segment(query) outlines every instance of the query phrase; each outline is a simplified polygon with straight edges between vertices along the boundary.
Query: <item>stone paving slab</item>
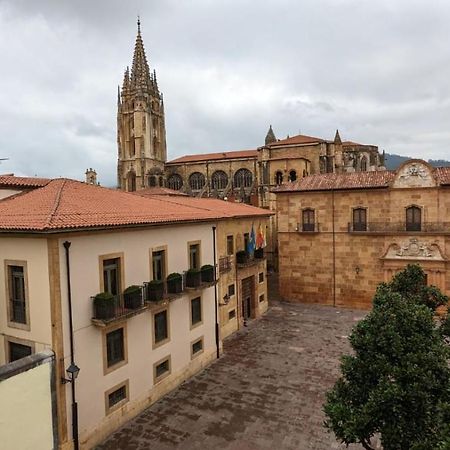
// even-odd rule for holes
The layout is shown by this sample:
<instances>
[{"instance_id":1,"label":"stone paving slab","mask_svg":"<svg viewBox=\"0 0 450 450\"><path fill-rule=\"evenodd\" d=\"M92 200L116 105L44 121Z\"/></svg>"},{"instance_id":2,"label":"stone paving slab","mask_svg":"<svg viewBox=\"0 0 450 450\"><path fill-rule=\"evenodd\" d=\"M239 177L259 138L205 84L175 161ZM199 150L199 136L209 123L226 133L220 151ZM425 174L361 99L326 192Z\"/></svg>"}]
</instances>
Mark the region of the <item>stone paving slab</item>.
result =
<instances>
[{"instance_id":1,"label":"stone paving slab","mask_svg":"<svg viewBox=\"0 0 450 450\"><path fill-rule=\"evenodd\" d=\"M346 447L337 443L332 435L323 428L324 417L322 407L325 392L332 386L339 374L339 357L350 349L347 338L353 325L365 315L362 311L338 309L326 306L282 303L275 302L265 316L231 338L224 343L224 355L209 367L146 410L109 437L98 449L105 450L171 450L175 449L198 450L218 449L225 450L264 450L268 449L321 450L342 449ZM352 450L361 446L350 446Z\"/></svg>"}]
</instances>

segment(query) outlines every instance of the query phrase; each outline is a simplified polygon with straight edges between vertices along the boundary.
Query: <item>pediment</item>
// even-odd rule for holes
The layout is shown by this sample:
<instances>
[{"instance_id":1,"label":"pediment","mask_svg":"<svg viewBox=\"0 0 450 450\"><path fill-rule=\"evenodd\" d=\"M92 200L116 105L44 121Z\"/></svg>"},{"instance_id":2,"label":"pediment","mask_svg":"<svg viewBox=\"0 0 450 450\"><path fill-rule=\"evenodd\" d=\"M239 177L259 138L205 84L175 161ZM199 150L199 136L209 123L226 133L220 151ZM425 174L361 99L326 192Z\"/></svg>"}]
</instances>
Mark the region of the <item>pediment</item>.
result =
<instances>
[{"instance_id":1,"label":"pediment","mask_svg":"<svg viewBox=\"0 0 450 450\"><path fill-rule=\"evenodd\" d=\"M410 160L405 163L398 169L392 185L393 188L406 188L429 187L435 187L437 184L433 174L433 169L429 164L421 160Z\"/></svg>"},{"instance_id":2,"label":"pediment","mask_svg":"<svg viewBox=\"0 0 450 450\"><path fill-rule=\"evenodd\" d=\"M394 243L390 244L382 259L418 260L427 261L446 261L447 259L437 243L423 241L416 238L410 238L410 240L399 243Z\"/></svg>"}]
</instances>

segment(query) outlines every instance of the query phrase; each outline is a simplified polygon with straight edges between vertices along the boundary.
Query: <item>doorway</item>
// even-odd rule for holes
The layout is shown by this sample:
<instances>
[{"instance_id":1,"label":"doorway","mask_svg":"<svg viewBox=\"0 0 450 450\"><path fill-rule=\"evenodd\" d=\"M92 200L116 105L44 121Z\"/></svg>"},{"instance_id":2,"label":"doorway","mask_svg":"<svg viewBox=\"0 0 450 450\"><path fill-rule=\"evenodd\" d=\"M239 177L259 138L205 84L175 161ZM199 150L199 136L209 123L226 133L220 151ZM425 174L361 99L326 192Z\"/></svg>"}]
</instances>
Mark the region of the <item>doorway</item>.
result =
<instances>
[{"instance_id":1,"label":"doorway","mask_svg":"<svg viewBox=\"0 0 450 450\"><path fill-rule=\"evenodd\" d=\"M241 284L242 288L241 290L242 294L242 301L241 316L244 321L249 319L255 316L253 311L254 299L254 281L255 277L253 275L242 280Z\"/></svg>"}]
</instances>

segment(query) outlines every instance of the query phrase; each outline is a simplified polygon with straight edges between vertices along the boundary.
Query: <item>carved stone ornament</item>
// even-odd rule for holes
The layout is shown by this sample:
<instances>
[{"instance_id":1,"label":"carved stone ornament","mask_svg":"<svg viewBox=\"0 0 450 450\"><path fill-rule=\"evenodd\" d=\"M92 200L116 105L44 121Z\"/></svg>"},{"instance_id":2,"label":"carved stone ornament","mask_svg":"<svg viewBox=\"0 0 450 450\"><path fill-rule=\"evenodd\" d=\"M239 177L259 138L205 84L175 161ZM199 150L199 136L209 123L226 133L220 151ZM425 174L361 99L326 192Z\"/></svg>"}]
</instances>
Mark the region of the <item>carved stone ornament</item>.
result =
<instances>
[{"instance_id":1,"label":"carved stone ornament","mask_svg":"<svg viewBox=\"0 0 450 450\"><path fill-rule=\"evenodd\" d=\"M424 260L436 260L441 261L446 260L437 244L420 241L416 238L412 238L400 245L395 243L390 245L383 259L401 259Z\"/></svg>"},{"instance_id":2,"label":"carved stone ornament","mask_svg":"<svg viewBox=\"0 0 450 450\"><path fill-rule=\"evenodd\" d=\"M429 167L423 163L419 162L412 162L407 164L400 168L394 183L394 187L402 188L415 187L432 187L437 185L432 175Z\"/></svg>"}]
</instances>

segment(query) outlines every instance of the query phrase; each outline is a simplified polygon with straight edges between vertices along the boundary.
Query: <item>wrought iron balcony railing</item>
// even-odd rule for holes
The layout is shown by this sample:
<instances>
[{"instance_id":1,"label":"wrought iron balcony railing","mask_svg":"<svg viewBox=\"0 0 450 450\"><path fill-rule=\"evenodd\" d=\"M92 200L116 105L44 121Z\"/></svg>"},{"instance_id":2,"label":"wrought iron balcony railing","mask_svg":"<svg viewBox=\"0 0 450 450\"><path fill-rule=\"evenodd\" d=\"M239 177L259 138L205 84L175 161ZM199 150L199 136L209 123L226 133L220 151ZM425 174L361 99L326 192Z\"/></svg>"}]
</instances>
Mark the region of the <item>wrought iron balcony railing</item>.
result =
<instances>
[{"instance_id":1,"label":"wrought iron balcony railing","mask_svg":"<svg viewBox=\"0 0 450 450\"><path fill-rule=\"evenodd\" d=\"M318 233L320 230L320 224L318 223L299 223L298 222L296 231L303 233L303 232L308 233Z\"/></svg>"}]
</instances>

